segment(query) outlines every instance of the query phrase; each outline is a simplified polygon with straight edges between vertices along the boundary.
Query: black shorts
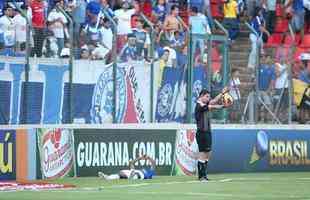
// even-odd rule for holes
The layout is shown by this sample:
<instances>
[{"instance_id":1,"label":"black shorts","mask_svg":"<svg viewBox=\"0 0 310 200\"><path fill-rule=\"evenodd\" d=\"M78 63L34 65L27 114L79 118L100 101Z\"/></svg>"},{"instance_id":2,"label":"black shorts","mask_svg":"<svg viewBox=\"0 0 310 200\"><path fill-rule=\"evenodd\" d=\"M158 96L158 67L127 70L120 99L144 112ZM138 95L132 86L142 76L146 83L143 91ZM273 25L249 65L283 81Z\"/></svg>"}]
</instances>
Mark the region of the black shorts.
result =
<instances>
[{"instance_id":1,"label":"black shorts","mask_svg":"<svg viewBox=\"0 0 310 200\"><path fill-rule=\"evenodd\" d=\"M196 139L198 146L199 152L210 152L212 148L212 137L211 132L207 132L199 131L199 129L196 133Z\"/></svg>"}]
</instances>

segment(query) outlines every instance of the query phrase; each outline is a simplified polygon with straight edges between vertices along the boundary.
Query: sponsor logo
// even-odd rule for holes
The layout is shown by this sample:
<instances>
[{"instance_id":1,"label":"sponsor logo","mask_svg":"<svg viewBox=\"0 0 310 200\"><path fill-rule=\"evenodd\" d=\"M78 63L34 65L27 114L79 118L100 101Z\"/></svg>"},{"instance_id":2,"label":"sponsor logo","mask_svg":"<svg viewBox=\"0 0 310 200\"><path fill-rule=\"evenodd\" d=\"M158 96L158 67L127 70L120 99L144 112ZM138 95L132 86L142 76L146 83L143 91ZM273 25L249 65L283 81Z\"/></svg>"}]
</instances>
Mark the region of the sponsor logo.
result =
<instances>
[{"instance_id":1,"label":"sponsor logo","mask_svg":"<svg viewBox=\"0 0 310 200\"><path fill-rule=\"evenodd\" d=\"M286 140L270 140L269 145L269 164L273 166L281 166L294 165L298 166L305 165L310 165L310 160L308 156L308 147L309 141L301 140L296 140L292 141Z\"/></svg>"},{"instance_id":2,"label":"sponsor logo","mask_svg":"<svg viewBox=\"0 0 310 200\"><path fill-rule=\"evenodd\" d=\"M113 120L113 110L114 106L113 97L113 67L111 66L106 68L106 69L100 76L95 87L92 103L91 114L92 119L92 123L111 123ZM126 99L127 95L126 88L125 74L124 69L117 67L117 82L116 97L117 101L116 108L116 122L122 122L126 108Z\"/></svg>"},{"instance_id":3,"label":"sponsor logo","mask_svg":"<svg viewBox=\"0 0 310 200\"><path fill-rule=\"evenodd\" d=\"M193 130L179 130L178 135L176 143L176 152L175 154L176 168L174 173L177 175L183 175L181 174L190 175L195 175L198 151L198 147L195 138L195 131Z\"/></svg>"},{"instance_id":4,"label":"sponsor logo","mask_svg":"<svg viewBox=\"0 0 310 200\"><path fill-rule=\"evenodd\" d=\"M258 131L256 139L256 143L253 148L250 161L250 164L253 164L265 157L268 156L268 161L269 165L274 166L281 166L296 165L294 166L310 165L310 160L308 156L308 147L309 141L303 140L296 140L298 139L293 140L275 139L269 139L267 133L263 131Z\"/></svg>"},{"instance_id":5,"label":"sponsor logo","mask_svg":"<svg viewBox=\"0 0 310 200\"><path fill-rule=\"evenodd\" d=\"M0 139L1 139L0 144L0 175L5 174L12 174L14 171L14 164L13 166L14 158L13 151L15 148L15 135L8 131L5 131L1 133L2 137Z\"/></svg>"},{"instance_id":6,"label":"sponsor logo","mask_svg":"<svg viewBox=\"0 0 310 200\"><path fill-rule=\"evenodd\" d=\"M71 169L73 165L73 135L71 130L65 129L49 129L43 133L42 140L41 162L42 168L42 173L44 177L49 178L53 178L65 176Z\"/></svg>"},{"instance_id":7,"label":"sponsor logo","mask_svg":"<svg viewBox=\"0 0 310 200\"><path fill-rule=\"evenodd\" d=\"M172 165L173 145L169 142L139 142L137 141L133 143L123 142L82 142L78 143L76 156L77 162L77 167L94 167L111 166L115 167L120 166L128 166L130 160L133 160L138 157L143 155L147 155L154 159L157 166L167 166ZM139 166L143 166L146 164L144 160L139 161Z\"/></svg>"},{"instance_id":8,"label":"sponsor logo","mask_svg":"<svg viewBox=\"0 0 310 200\"><path fill-rule=\"evenodd\" d=\"M259 131L256 136L256 139L255 144L253 148L251 157L250 164L254 164L254 163L262 158L267 154L268 150L268 137L267 133L263 131Z\"/></svg>"},{"instance_id":9,"label":"sponsor logo","mask_svg":"<svg viewBox=\"0 0 310 200\"><path fill-rule=\"evenodd\" d=\"M172 88L170 84L165 84L161 90L160 91L158 99L159 99L158 106L158 112L161 117L162 117L166 116L169 112L172 104L173 94Z\"/></svg>"}]
</instances>

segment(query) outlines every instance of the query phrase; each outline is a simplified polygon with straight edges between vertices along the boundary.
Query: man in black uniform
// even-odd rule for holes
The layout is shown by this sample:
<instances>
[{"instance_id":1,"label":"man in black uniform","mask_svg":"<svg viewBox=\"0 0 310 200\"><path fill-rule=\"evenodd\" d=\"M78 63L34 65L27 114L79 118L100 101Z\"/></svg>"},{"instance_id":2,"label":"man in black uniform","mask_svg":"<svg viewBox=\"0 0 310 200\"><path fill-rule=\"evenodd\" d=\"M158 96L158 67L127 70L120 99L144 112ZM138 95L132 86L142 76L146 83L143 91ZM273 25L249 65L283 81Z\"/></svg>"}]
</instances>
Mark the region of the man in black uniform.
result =
<instances>
[{"instance_id":1,"label":"man in black uniform","mask_svg":"<svg viewBox=\"0 0 310 200\"><path fill-rule=\"evenodd\" d=\"M222 98L225 93L229 92L229 89L225 87L220 94L213 99L211 99L210 92L204 88L200 93L196 104L195 111L195 117L197 126L196 139L198 146L199 150L198 161L198 179L202 181L206 181L208 180L206 171L209 158L210 158L212 143L212 139L210 123L209 112L214 109L220 109L225 106L221 103Z\"/></svg>"}]
</instances>

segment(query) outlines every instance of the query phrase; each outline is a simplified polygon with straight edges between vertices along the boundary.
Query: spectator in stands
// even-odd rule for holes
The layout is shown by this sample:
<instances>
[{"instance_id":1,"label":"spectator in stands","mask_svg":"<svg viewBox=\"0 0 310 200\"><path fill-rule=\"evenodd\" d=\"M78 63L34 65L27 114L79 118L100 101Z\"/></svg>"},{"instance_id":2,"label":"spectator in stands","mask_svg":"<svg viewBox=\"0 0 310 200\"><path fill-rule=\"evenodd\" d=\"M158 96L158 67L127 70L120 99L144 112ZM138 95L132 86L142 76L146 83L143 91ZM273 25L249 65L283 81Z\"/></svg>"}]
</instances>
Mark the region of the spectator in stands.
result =
<instances>
[{"instance_id":1,"label":"spectator in stands","mask_svg":"<svg viewBox=\"0 0 310 200\"><path fill-rule=\"evenodd\" d=\"M176 6L178 7L179 6L179 2L182 2L179 0L166 0L166 3L168 11L167 13L169 13L174 9L171 7Z\"/></svg>"},{"instance_id":2,"label":"spectator in stands","mask_svg":"<svg viewBox=\"0 0 310 200\"><path fill-rule=\"evenodd\" d=\"M136 26L137 27L132 29L133 33L136 37L137 41L136 40L137 49L139 57L143 57L147 59L148 55L148 50L150 46L150 42L151 43L149 34L143 29L143 21L141 18L137 18Z\"/></svg>"},{"instance_id":3,"label":"spectator in stands","mask_svg":"<svg viewBox=\"0 0 310 200\"><path fill-rule=\"evenodd\" d=\"M299 112L299 119L300 123L305 124L307 119L310 120L310 108L309 99L307 102L306 98L310 99L310 96L306 94L304 94L303 101L301 104ZM299 79L304 82L308 84L309 87L310 83L310 62L308 59L307 67L306 69L302 71L299 75ZM309 89L308 90L309 92ZM307 96L309 97L306 97Z\"/></svg>"},{"instance_id":4,"label":"spectator in stands","mask_svg":"<svg viewBox=\"0 0 310 200\"><path fill-rule=\"evenodd\" d=\"M266 14L266 28L270 34L272 34L275 26L276 18L276 0L263 0L263 7L265 8Z\"/></svg>"},{"instance_id":5,"label":"spectator in stands","mask_svg":"<svg viewBox=\"0 0 310 200\"><path fill-rule=\"evenodd\" d=\"M165 49L162 56L160 57L159 62L159 71L158 80L157 87L158 89L161 85L163 74L164 68L167 67L168 59L169 61L169 55L170 53L168 49Z\"/></svg>"},{"instance_id":6,"label":"spectator in stands","mask_svg":"<svg viewBox=\"0 0 310 200\"><path fill-rule=\"evenodd\" d=\"M34 42L34 46L31 55L32 56L36 55L37 57L41 57L42 55L42 50L44 38L45 22L45 6L43 1L41 0L33 0L30 2L30 6L32 10L32 26L34 30L33 36Z\"/></svg>"},{"instance_id":7,"label":"spectator in stands","mask_svg":"<svg viewBox=\"0 0 310 200\"><path fill-rule=\"evenodd\" d=\"M260 0L244 0L246 1L246 5L247 15L250 19L255 15L257 8L261 8L260 2L262 1Z\"/></svg>"},{"instance_id":8,"label":"spectator in stands","mask_svg":"<svg viewBox=\"0 0 310 200\"><path fill-rule=\"evenodd\" d=\"M16 37L16 50L21 53L25 53L26 47L26 30L27 22L25 18L18 12L16 12L16 14L13 19L15 26L16 35L19 37ZM31 9L28 9L28 6L24 4L23 3L20 7L27 15L28 19L31 20L32 18L32 13ZM31 38L31 35L30 36Z\"/></svg>"},{"instance_id":9,"label":"spectator in stands","mask_svg":"<svg viewBox=\"0 0 310 200\"><path fill-rule=\"evenodd\" d=\"M292 6L292 13L293 15L291 21L292 26L295 32L300 32L301 34L301 38L303 38L304 32L304 25L305 9L303 5L303 0L289 0L289 1L286 5L287 7Z\"/></svg>"},{"instance_id":10,"label":"spectator in stands","mask_svg":"<svg viewBox=\"0 0 310 200\"><path fill-rule=\"evenodd\" d=\"M69 58L70 56L70 43L68 42L67 41L64 45L64 46L61 51L60 56L60 58Z\"/></svg>"},{"instance_id":11,"label":"spectator in stands","mask_svg":"<svg viewBox=\"0 0 310 200\"><path fill-rule=\"evenodd\" d=\"M191 26L192 38L192 47L193 51L192 53L194 56L197 44L200 51L200 55L203 55L205 47L205 38L206 34L211 34L211 32L209 24L207 19L206 16L201 13L198 12L198 8L196 7L192 7L191 10L192 15L189 18L189 25Z\"/></svg>"},{"instance_id":12,"label":"spectator in stands","mask_svg":"<svg viewBox=\"0 0 310 200\"><path fill-rule=\"evenodd\" d=\"M66 18L57 8L57 6L64 8L64 1L62 0L55 0L55 6L51 11L49 14L47 19L48 23L48 27L54 34L54 35L57 39L58 51L57 55L60 56L60 54L63 48L64 48L65 38L66 36L68 39L69 34L68 33L67 24L68 22Z\"/></svg>"},{"instance_id":13,"label":"spectator in stands","mask_svg":"<svg viewBox=\"0 0 310 200\"><path fill-rule=\"evenodd\" d=\"M298 77L298 79L299 79L304 82L308 84L310 84L310 61L308 60L306 69L305 69L302 71L300 73Z\"/></svg>"},{"instance_id":14,"label":"spectator in stands","mask_svg":"<svg viewBox=\"0 0 310 200\"><path fill-rule=\"evenodd\" d=\"M250 34L251 46L251 51L249 55L248 63L248 67L251 69L254 69L257 62L257 54L262 53L264 52L260 52L257 50L263 51L263 47L262 34L264 33L270 36L270 33L266 30L265 25L265 23L260 8L255 9L255 13L252 18L251 23L252 28L256 31L256 34L251 32ZM260 49L258 49L258 46L260 46Z\"/></svg>"},{"instance_id":15,"label":"spectator in stands","mask_svg":"<svg viewBox=\"0 0 310 200\"><path fill-rule=\"evenodd\" d=\"M58 48L57 39L54 35L54 32L48 30L46 34L46 36L43 42L42 52L43 52L44 57L49 58L56 58L58 55Z\"/></svg>"},{"instance_id":16,"label":"spectator in stands","mask_svg":"<svg viewBox=\"0 0 310 200\"><path fill-rule=\"evenodd\" d=\"M157 43L162 47L172 44L176 39L175 40L175 36L174 32L176 31L165 30L163 29L162 31L161 29L157 38Z\"/></svg>"},{"instance_id":17,"label":"spectator in stands","mask_svg":"<svg viewBox=\"0 0 310 200\"><path fill-rule=\"evenodd\" d=\"M114 15L114 11L110 8L110 6L108 2L108 0L100 0L101 9L103 9L108 13L111 18L112 18L116 15ZM100 18L105 17L103 13L102 12L101 10L99 16Z\"/></svg>"},{"instance_id":18,"label":"spectator in stands","mask_svg":"<svg viewBox=\"0 0 310 200\"><path fill-rule=\"evenodd\" d=\"M164 50L168 50L169 51L169 55L168 60L166 64L167 67L177 67L177 54L175 50L175 49L172 48L171 45L172 44L168 45L163 48Z\"/></svg>"},{"instance_id":19,"label":"spectator in stands","mask_svg":"<svg viewBox=\"0 0 310 200\"><path fill-rule=\"evenodd\" d=\"M81 50L80 59L87 60L89 59L89 50L86 48L82 48Z\"/></svg>"},{"instance_id":20,"label":"spectator in stands","mask_svg":"<svg viewBox=\"0 0 310 200\"><path fill-rule=\"evenodd\" d=\"M186 45L187 39L186 34L185 32L175 31L173 34L173 36L170 45L172 48L179 52L182 51L183 47Z\"/></svg>"},{"instance_id":21,"label":"spectator in stands","mask_svg":"<svg viewBox=\"0 0 310 200\"><path fill-rule=\"evenodd\" d=\"M234 102L232 107L230 107L229 116L230 122L238 122L239 119L240 121L241 105L240 107L241 97L240 89L241 83L239 77L240 76L239 71L238 69L234 68L231 72L231 79L229 84L230 88L230 94L233 98Z\"/></svg>"},{"instance_id":22,"label":"spectator in stands","mask_svg":"<svg viewBox=\"0 0 310 200\"><path fill-rule=\"evenodd\" d=\"M100 44L104 47L110 51L112 50L113 43L113 33L110 27L110 23L108 19L106 18L101 18L100 20L100 24L101 26L99 32L100 30L100 40L101 38Z\"/></svg>"},{"instance_id":23,"label":"spectator in stands","mask_svg":"<svg viewBox=\"0 0 310 200\"><path fill-rule=\"evenodd\" d=\"M239 23L237 18L238 8L237 2L234 0L226 0L224 4L224 18L223 23L224 27L228 30L229 34L229 39L232 41L230 42L234 42L237 37L239 30Z\"/></svg>"},{"instance_id":24,"label":"spectator in stands","mask_svg":"<svg viewBox=\"0 0 310 200\"><path fill-rule=\"evenodd\" d=\"M260 98L269 109L272 110L272 97L274 90L275 85L276 77L275 67L272 61L270 54L268 54L262 57L262 63L259 68L258 86L259 92L259 96ZM260 119L266 122L268 120L267 117L268 111L262 106L260 106Z\"/></svg>"},{"instance_id":25,"label":"spectator in stands","mask_svg":"<svg viewBox=\"0 0 310 200\"><path fill-rule=\"evenodd\" d=\"M166 15L167 11L168 11L165 0L158 0L156 5L153 9L153 15L155 16L156 20L160 21L161 23L165 23L164 22Z\"/></svg>"},{"instance_id":26,"label":"spectator in stands","mask_svg":"<svg viewBox=\"0 0 310 200\"><path fill-rule=\"evenodd\" d=\"M85 23L86 19L86 4L85 0L75 0L75 3L71 5L72 15L74 23L74 42L76 46L79 45L80 37L80 33L82 25Z\"/></svg>"},{"instance_id":27,"label":"spectator in stands","mask_svg":"<svg viewBox=\"0 0 310 200\"><path fill-rule=\"evenodd\" d=\"M94 60L106 60L109 52L109 49L105 48L104 46L99 43L94 42L93 45L94 47L91 53L91 59Z\"/></svg>"},{"instance_id":28,"label":"spectator in stands","mask_svg":"<svg viewBox=\"0 0 310 200\"><path fill-rule=\"evenodd\" d=\"M131 28L136 28L137 24L138 21L137 21L141 14L144 14L141 11L140 5L140 1L138 0L133 0L132 2L133 10L134 8L134 13L131 17Z\"/></svg>"},{"instance_id":29,"label":"spectator in stands","mask_svg":"<svg viewBox=\"0 0 310 200\"><path fill-rule=\"evenodd\" d=\"M279 114L279 118L283 121L287 120L287 116L288 100L289 97L288 92L288 74L287 70L289 61L287 57L280 62L282 63L276 63L275 66L276 77L275 84L275 93L273 97L274 99L274 103L276 114L280 113Z\"/></svg>"},{"instance_id":30,"label":"spectator in stands","mask_svg":"<svg viewBox=\"0 0 310 200\"><path fill-rule=\"evenodd\" d=\"M182 31L185 26L186 28L186 24L182 22L184 21L180 19L179 14L179 10L178 6L174 5L171 8L171 14L167 16L166 17L163 25L163 29L166 30L173 31L173 32L177 30L181 30Z\"/></svg>"},{"instance_id":31,"label":"spectator in stands","mask_svg":"<svg viewBox=\"0 0 310 200\"><path fill-rule=\"evenodd\" d=\"M100 12L100 7L99 3L95 2L91 2L87 4L86 11L87 21L84 27L81 32L81 37L85 40L83 41L87 44L99 42L100 38L100 33L99 31L100 27L99 25L100 21L98 16Z\"/></svg>"},{"instance_id":32,"label":"spectator in stands","mask_svg":"<svg viewBox=\"0 0 310 200\"><path fill-rule=\"evenodd\" d=\"M126 37L128 37L128 41L126 45L123 48L120 54L120 61L123 62L127 62L140 59L137 48L137 40L135 34L131 33Z\"/></svg>"},{"instance_id":33,"label":"spectator in stands","mask_svg":"<svg viewBox=\"0 0 310 200\"><path fill-rule=\"evenodd\" d=\"M124 0L122 4L122 8L115 11L115 17L117 21L117 29L118 33L117 42L117 48L118 50L122 49L122 48L126 42L128 33L132 33L131 22L131 18L134 13L135 15L135 11L134 9L130 9L130 3L128 0Z\"/></svg>"},{"instance_id":34,"label":"spectator in stands","mask_svg":"<svg viewBox=\"0 0 310 200\"><path fill-rule=\"evenodd\" d=\"M3 35L3 44L5 49L7 49L4 51L13 51L13 49L15 45L16 40L15 35L15 23L13 19L14 9L7 4L4 8L4 14L0 19L0 30L2 31Z\"/></svg>"}]
</instances>

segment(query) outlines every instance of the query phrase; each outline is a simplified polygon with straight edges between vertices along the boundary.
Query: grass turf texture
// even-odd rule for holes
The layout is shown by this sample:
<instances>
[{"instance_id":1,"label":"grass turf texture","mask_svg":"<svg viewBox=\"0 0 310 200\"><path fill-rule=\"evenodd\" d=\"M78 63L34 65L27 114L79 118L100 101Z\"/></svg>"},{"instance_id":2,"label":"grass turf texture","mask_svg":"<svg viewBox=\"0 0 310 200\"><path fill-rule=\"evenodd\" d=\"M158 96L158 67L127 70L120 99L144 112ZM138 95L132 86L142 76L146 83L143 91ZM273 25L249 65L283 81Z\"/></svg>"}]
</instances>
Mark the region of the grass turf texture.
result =
<instances>
[{"instance_id":1,"label":"grass turf texture","mask_svg":"<svg viewBox=\"0 0 310 200\"><path fill-rule=\"evenodd\" d=\"M306 173L261 173L239 174L210 174L211 181L206 183L198 182L195 177L157 177L152 180L127 180L107 181L97 178L67 178L49 182L72 184L78 186L74 189L70 190L39 191L0 192L0 200L33 200L35 199L46 200L110 200L114 199L121 200L183 200L187 199L194 200L210 199L215 200L236 200L240 199L261 200L276 199L283 200L285 199L300 200L310 199L310 172Z\"/></svg>"}]
</instances>

